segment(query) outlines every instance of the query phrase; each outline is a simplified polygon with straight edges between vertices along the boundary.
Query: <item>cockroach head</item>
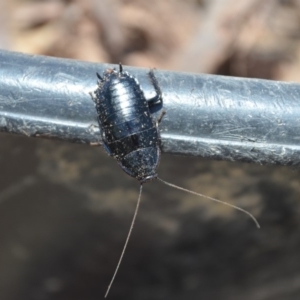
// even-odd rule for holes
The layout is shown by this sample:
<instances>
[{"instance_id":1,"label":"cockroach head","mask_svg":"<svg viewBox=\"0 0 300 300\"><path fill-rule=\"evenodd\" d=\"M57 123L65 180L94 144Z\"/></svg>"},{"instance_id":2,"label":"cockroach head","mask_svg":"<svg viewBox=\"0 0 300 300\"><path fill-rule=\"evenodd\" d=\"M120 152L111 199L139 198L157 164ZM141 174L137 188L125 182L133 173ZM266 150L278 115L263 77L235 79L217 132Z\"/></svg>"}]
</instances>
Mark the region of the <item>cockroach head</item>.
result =
<instances>
[{"instance_id":1,"label":"cockroach head","mask_svg":"<svg viewBox=\"0 0 300 300\"><path fill-rule=\"evenodd\" d=\"M143 184L150 181L157 179L158 175L156 172L154 175L151 175L139 180L140 183Z\"/></svg>"}]
</instances>

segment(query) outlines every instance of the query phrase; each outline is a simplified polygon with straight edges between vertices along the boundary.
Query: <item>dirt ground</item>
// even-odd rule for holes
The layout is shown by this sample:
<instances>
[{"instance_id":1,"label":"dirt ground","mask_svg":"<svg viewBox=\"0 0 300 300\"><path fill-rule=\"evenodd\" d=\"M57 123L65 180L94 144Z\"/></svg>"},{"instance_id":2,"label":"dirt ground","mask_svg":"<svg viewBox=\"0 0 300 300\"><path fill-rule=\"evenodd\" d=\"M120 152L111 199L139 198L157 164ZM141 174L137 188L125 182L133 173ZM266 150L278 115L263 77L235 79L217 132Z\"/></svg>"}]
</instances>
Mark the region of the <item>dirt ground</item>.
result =
<instances>
[{"instance_id":1,"label":"dirt ground","mask_svg":"<svg viewBox=\"0 0 300 300\"><path fill-rule=\"evenodd\" d=\"M193 190L233 203L251 211L260 221L262 229L258 230L243 214L171 189L155 181L145 187L137 222L119 273L109 295L109 299L152 299L298 300L300 296L300 199L299 170L276 166L271 167L229 162L209 161L197 158L163 155L159 171L162 178ZM10 1L0 0L0 47L9 50L98 62L122 63L142 67L291 81L300 81L300 0L294 0L185 0L64 0L14 0ZM114 161L99 149L80 145L1 134L0 139L0 245L0 300L88 300L101 299L111 278L127 234L138 194L138 184L122 172Z\"/></svg>"},{"instance_id":2,"label":"dirt ground","mask_svg":"<svg viewBox=\"0 0 300 300\"><path fill-rule=\"evenodd\" d=\"M250 0L238 2L234 0L190 0L186 1L174 0L159 1L133 0L65 0L48 0L40 1L20 0L6 1L2 0L2 13L1 46L11 50L91 61L119 63L138 66L239 76L295 81L299 81L300 47L300 0Z\"/></svg>"}]
</instances>

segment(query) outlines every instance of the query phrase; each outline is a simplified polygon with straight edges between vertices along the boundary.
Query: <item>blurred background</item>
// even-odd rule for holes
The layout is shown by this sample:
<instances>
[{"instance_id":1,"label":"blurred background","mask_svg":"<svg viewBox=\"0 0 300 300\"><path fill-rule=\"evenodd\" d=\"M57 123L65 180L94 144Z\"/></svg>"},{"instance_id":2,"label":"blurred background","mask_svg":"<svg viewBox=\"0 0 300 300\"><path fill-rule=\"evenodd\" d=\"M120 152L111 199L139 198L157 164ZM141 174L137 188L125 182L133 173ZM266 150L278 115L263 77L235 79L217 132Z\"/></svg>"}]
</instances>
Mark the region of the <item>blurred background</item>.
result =
<instances>
[{"instance_id":1,"label":"blurred background","mask_svg":"<svg viewBox=\"0 0 300 300\"><path fill-rule=\"evenodd\" d=\"M258 230L250 219L242 213L173 189L154 181L145 185L139 215L124 259L109 296L110 299L189 299L298 300L300 296L300 199L299 170L277 166L261 166L239 163L210 161L197 158L163 155L159 171L162 178L174 183L247 209L257 217L263 229ZM122 63L142 67L291 81L300 81L300 0L185 0L64 0L0 0L0 45L2 49L98 62ZM101 148L0 134L0 300L95 300L103 297L124 244L138 196L139 184L122 172L115 161L107 156Z\"/></svg>"}]
</instances>

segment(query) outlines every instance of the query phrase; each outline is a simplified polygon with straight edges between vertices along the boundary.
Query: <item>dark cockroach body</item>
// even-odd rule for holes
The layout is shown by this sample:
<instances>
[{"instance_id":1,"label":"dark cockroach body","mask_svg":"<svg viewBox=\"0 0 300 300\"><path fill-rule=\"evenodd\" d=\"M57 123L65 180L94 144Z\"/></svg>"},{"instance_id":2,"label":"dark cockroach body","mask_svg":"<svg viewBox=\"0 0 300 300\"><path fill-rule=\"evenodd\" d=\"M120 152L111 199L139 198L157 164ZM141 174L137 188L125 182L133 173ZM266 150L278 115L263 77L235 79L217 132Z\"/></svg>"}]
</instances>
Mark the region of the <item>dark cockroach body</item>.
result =
<instances>
[{"instance_id":1,"label":"dark cockroach body","mask_svg":"<svg viewBox=\"0 0 300 300\"><path fill-rule=\"evenodd\" d=\"M156 79L152 71L149 72L149 77L156 91L156 95L154 98L147 100L137 80L127 72L123 71L121 63L118 70L112 69L107 70L102 77L97 73L99 79L97 88L92 95L98 115L98 120L102 133L102 138L104 147L111 156L115 157L124 171L142 183L157 177L156 170L158 166L160 158L159 137L157 122L152 121L149 106L161 103L162 99L160 89Z\"/></svg>"},{"instance_id":2,"label":"dark cockroach body","mask_svg":"<svg viewBox=\"0 0 300 300\"><path fill-rule=\"evenodd\" d=\"M220 202L244 212L252 218L259 228L259 225L255 218L248 212L231 204L188 190L167 182L158 177L156 172L160 158L160 151L158 125L165 112L163 111L161 115L156 122L153 121L150 114L149 106L157 104L162 102L162 97L160 89L156 79L152 71L149 72L149 77L157 94L154 98L147 100L139 84L136 79L122 69L121 63L118 71L109 69L104 73L103 77L97 74L99 79L97 88L91 95L95 103L98 116L99 125L102 133L103 145L106 150L109 154L117 159L123 170L131 176L139 180L141 184L137 204L128 235L115 271L106 293L105 297L107 296L117 273L130 237L137 214L142 192L143 183L156 178L167 185L186 192L199 196L207 198L216 202Z\"/></svg>"}]
</instances>

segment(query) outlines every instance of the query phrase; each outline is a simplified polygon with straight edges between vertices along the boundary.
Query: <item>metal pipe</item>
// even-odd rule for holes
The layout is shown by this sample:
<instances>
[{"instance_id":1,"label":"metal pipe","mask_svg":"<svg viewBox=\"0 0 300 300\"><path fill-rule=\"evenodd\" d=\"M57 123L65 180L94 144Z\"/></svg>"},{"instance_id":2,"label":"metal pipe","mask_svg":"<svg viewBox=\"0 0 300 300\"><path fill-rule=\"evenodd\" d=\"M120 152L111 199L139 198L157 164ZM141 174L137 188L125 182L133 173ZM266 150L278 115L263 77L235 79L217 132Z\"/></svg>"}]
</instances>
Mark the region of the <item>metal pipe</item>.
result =
<instances>
[{"instance_id":1,"label":"metal pipe","mask_svg":"<svg viewBox=\"0 0 300 300\"><path fill-rule=\"evenodd\" d=\"M163 71L154 71L163 92L163 108L167 113L160 125L163 152L199 156L207 158L252 162L262 164L273 164L299 166L300 162L300 84L254 79L239 78L211 75L179 73ZM112 65L40 56L34 56L0 50L0 131L22 134L32 137L45 137L90 144L102 143L94 104L88 93L96 88L96 72L101 73ZM129 67L124 68L137 77L147 97L152 97L154 91L147 76L148 70ZM153 116L159 115L159 111L153 111Z\"/></svg>"}]
</instances>

